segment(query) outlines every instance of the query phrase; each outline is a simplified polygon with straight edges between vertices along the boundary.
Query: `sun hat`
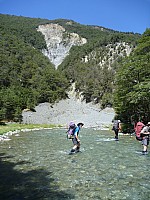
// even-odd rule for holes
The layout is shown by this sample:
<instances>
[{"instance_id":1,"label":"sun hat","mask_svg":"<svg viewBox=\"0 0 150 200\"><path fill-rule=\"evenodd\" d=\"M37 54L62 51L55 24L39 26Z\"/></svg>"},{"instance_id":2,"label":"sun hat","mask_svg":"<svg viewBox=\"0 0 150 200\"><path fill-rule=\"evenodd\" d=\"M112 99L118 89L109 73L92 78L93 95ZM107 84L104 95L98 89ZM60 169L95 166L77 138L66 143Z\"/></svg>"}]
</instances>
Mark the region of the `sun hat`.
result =
<instances>
[{"instance_id":1,"label":"sun hat","mask_svg":"<svg viewBox=\"0 0 150 200\"><path fill-rule=\"evenodd\" d=\"M81 123L78 123L77 126L81 126L79 125L83 126L85 124Z\"/></svg>"}]
</instances>

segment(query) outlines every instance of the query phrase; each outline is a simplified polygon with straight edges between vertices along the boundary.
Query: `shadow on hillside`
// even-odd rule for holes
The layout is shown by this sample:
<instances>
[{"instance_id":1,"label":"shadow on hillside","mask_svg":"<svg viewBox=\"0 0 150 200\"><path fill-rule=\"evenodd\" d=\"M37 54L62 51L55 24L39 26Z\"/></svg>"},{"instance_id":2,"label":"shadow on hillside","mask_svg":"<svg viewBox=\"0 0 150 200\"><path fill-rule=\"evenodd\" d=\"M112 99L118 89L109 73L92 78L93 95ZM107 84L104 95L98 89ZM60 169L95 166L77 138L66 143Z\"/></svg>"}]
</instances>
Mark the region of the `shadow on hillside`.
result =
<instances>
[{"instance_id":1,"label":"shadow on hillside","mask_svg":"<svg viewBox=\"0 0 150 200\"><path fill-rule=\"evenodd\" d=\"M59 187L56 181L52 178L51 179L52 172L48 172L42 169L27 171L29 172L23 172L15 170L14 168L16 165L20 165L29 164L29 162L23 161L15 163L13 163L9 161L6 160L10 158L11 157L4 154L0 154L0 195L1 199L6 200L19 200L28 199L33 200L31 199L38 200L36 199L53 200L74 199L74 195L68 193L63 191L60 191Z\"/></svg>"}]
</instances>

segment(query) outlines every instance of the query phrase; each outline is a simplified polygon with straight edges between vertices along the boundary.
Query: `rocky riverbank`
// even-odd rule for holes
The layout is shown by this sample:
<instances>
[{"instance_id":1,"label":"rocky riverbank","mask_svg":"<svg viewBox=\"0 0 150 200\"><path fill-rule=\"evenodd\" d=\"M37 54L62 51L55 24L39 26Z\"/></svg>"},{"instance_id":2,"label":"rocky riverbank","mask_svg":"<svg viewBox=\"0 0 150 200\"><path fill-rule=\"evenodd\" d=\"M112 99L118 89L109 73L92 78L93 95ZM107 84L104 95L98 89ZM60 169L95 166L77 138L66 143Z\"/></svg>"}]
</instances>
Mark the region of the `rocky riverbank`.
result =
<instances>
[{"instance_id":1,"label":"rocky riverbank","mask_svg":"<svg viewBox=\"0 0 150 200\"><path fill-rule=\"evenodd\" d=\"M73 88L69 94L69 98L64 100L59 101L59 102L52 105L49 103L42 103L35 107L36 112L26 111L22 112L23 118L23 123L30 124L52 124L66 126L70 121L74 121L75 123L82 122L86 125L83 127L98 127L103 128L111 124L112 120L114 117L115 113L113 109L114 108L107 108L103 110L101 110L99 105L95 105L91 103L87 103L84 101L82 101L82 98L77 98Z\"/></svg>"},{"instance_id":2,"label":"rocky riverbank","mask_svg":"<svg viewBox=\"0 0 150 200\"><path fill-rule=\"evenodd\" d=\"M94 128L103 130L104 129L108 129L115 115L113 108L106 108L103 110L101 110L99 105L97 105L90 103L86 103L86 102L82 100L82 96L80 95L79 94L77 99L77 95L75 91L75 86L73 83L72 87L68 93L68 99L62 100L57 103L53 105L49 103L42 103L35 107L35 112L33 112L29 110L25 110L22 112L23 120L23 124L38 124L42 126L42 124L48 124L48 125L52 124L56 127L67 127L70 121L74 121L76 124L83 121L85 129L86 128ZM0 136L0 141L7 140L9 140L9 136L13 134L18 135L20 131L25 132L27 132L33 130L39 130L44 128L36 128L31 129L25 128L26 129L21 129L13 131L10 131Z\"/></svg>"}]
</instances>

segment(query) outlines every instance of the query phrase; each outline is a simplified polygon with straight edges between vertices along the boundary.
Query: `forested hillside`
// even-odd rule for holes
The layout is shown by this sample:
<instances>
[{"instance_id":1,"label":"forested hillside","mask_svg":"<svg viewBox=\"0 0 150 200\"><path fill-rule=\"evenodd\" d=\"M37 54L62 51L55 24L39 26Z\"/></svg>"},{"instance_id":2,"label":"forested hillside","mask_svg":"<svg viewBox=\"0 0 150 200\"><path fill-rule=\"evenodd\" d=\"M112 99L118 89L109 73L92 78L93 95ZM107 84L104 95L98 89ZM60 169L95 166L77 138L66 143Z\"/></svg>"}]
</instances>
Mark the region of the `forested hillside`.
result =
<instances>
[{"instance_id":1,"label":"forested hillside","mask_svg":"<svg viewBox=\"0 0 150 200\"><path fill-rule=\"evenodd\" d=\"M21 116L22 110L26 108L30 109L34 109L35 105L42 102L49 102L53 103L58 100L66 97L66 89L68 86L68 81L62 74L55 70L54 66L50 62L38 49L46 48L46 46L43 35L35 30L39 23L43 23L43 21L39 19L33 19L21 17L12 16L0 15L0 98L0 119L15 120L21 120Z\"/></svg>"},{"instance_id":2,"label":"forested hillside","mask_svg":"<svg viewBox=\"0 0 150 200\"><path fill-rule=\"evenodd\" d=\"M42 102L48 102L53 103L67 97L66 92L70 84L71 83L76 82L76 91L82 93L84 99L88 102L92 101L96 103L100 103L102 108L108 106L113 106L114 79L116 72L120 66L120 64L135 48L141 35L130 33L124 33L96 26L88 26L82 25L70 20L65 20L61 19L57 20L53 20L29 18L6 15L0 15L0 97L0 119L15 120L21 120L21 113L24 108L34 109L34 106ZM77 33L82 37L87 39L87 43L82 46L75 46L71 48L69 54L59 66L57 70L55 68L48 58L42 54L42 50L47 48L44 37L37 29L40 24L57 23L65 28L67 32Z\"/></svg>"},{"instance_id":3,"label":"forested hillside","mask_svg":"<svg viewBox=\"0 0 150 200\"><path fill-rule=\"evenodd\" d=\"M118 116L118 117L122 119L122 121L131 122L138 122L136 121L141 120L147 123L150 119L150 29L147 29L142 36L142 37L139 41L137 48L135 50L128 58L124 59L117 71L115 83L114 102L114 107Z\"/></svg>"},{"instance_id":4,"label":"forested hillside","mask_svg":"<svg viewBox=\"0 0 150 200\"><path fill-rule=\"evenodd\" d=\"M77 33L89 41L84 45L79 47L76 46L71 49L70 53L63 62L58 68L61 72L63 71L68 79L72 80L72 82L76 82L76 91L81 92L87 102L93 101L101 104L101 108L105 108L107 105L112 106L113 104L112 92L114 89L114 76L118 67L120 62L121 62L122 58L127 57L130 53L136 47L138 39L141 38L139 34L128 33L124 33L115 31L101 27L91 26L84 26L71 21L67 23L63 20L55 21L64 27L69 31L73 31Z\"/></svg>"}]
</instances>

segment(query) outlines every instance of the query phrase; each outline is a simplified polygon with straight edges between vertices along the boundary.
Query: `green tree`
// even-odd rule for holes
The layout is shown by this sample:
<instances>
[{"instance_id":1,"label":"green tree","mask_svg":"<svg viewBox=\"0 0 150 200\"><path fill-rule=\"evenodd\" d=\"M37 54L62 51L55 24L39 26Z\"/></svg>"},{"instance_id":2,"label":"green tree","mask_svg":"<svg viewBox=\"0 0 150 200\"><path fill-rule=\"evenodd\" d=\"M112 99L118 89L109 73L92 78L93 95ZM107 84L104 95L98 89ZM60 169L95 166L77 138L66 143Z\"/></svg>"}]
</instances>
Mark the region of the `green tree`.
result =
<instances>
[{"instance_id":1,"label":"green tree","mask_svg":"<svg viewBox=\"0 0 150 200\"><path fill-rule=\"evenodd\" d=\"M118 115L125 121L131 122L132 120L136 121L142 118L146 122L150 120L150 103L149 105L150 99L150 29L147 29L142 36L143 37L139 40L139 44L136 49L130 57L123 62L121 67L120 67L116 76L116 88L114 94L114 104L117 115Z\"/></svg>"}]
</instances>

